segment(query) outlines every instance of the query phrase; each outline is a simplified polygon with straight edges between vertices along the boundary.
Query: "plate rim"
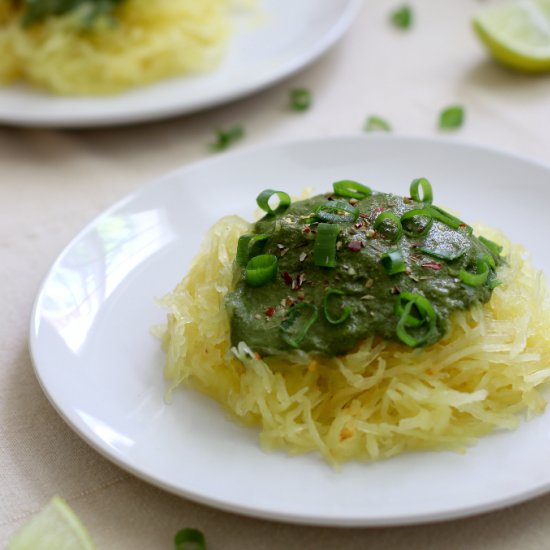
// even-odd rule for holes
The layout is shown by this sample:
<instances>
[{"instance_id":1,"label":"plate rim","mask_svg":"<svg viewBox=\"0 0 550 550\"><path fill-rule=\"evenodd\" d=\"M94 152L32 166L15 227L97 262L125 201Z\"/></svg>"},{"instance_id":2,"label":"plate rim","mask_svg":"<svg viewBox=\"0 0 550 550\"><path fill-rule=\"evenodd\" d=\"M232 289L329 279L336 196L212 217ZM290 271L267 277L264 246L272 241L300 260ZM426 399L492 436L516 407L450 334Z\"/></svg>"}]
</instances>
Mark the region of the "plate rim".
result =
<instances>
[{"instance_id":1,"label":"plate rim","mask_svg":"<svg viewBox=\"0 0 550 550\"><path fill-rule=\"evenodd\" d=\"M550 163L490 145L459 141L447 136L435 137L400 135L348 135L288 141L279 143L254 145L222 153L215 157L208 157L179 167L144 184L101 211L82 227L57 255L43 277L34 298L30 319L28 347L34 372L42 390L53 408L76 434L102 456L125 471L146 482L183 498L227 512L265 520L301 525L333 527L383 527L417 525L466 518L506 508L532 499L550 492L550 481L503 498L494 498L477 505L463 505L454 509L437 512L375 517L348 517L328 515L291 514L228 502L222 499L205 496L199 492L174 486L129 464L106 446L89 430L81 428L76 421L67 414L55 400L41 374L37 354L38 337L35 328L38 318L38 306L46 285L60 262L73 246L104 218L134 200L142 194L163 186L165 181L210 164L222 163L228 159L252 155L257 152L289 148L301 145L312 146L334 142L356 141L373 142L395 141L405 143L420 142L429 146L449 146L464 150L476 151L509 158L515 161L530 164L550 173Z\"/></svg>"},{"instance_id":2,"label":"plate rim","mask_svg":"<svg viewBox=\"0 0 550 550\"><path fill-rule=\"evenodd\" d=\"M162 104L149 108L109 115L93 113L74 115L57 114L51 117L47 110L41 112L38 117L35 112L28 116L23 112L15 116L10 112L0 110L0 124L18 127L81 129L132 125L197 113L219 106L231 103L269 88L294 75L311 64L330 50L345 35L359 15L363 6L363 0L343 0L346 2L339 16L328 30L310 48L300 55L294 57L271 73L252 80L227 94L220 94L204 98L200 97L184 106L177 103ZM52 98L71 101L74 97L54 96ZM184 75L172 77L173 80L186 79ZM164 79L149 85L161 84L171 79ZM101 96L82 96L89 99L99 99ZM124 98L125 91L113 97ZM131 88L128 92L139 89L145 89L146 87ZM40 95L40 90L28 89ZM44 98L49 94L44 93Z\"/></svg>"}]
</instances>

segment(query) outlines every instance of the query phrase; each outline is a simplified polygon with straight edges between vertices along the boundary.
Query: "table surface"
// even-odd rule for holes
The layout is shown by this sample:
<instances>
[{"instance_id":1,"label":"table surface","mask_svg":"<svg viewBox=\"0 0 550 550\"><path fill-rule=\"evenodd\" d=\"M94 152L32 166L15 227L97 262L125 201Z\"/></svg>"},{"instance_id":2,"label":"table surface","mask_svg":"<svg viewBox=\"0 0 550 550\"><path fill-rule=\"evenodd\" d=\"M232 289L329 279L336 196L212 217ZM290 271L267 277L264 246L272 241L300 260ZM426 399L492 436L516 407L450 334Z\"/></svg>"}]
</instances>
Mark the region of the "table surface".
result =
<instances>
[{"instance_id":1,"label":"table surface","mask_svg":"<svg viewBox=\"0 0 550 550\"><path fill-rule=\"evenodd\" d=\"M430 525L375 529L341 529L295 526L247 518L198 505L153 487L109 463L71 431L48 402L35 378L28 350L28 325L32 304L42 278L60 251L82 226L115 201L172 169L210 156L207 146L215 128L240 123L246 128L246 138L237 147L325 136L361 134L366 115L375 114L388 118L396 134L438 137L437 121L439 110L455 102L466 106L465 126L447 136L457 141L488 145L550 163L550 77L515 74L491 62L471 31L470 18L481 7L499 2L411 0L417 18L413 29L401 32L388 24L388 13L400 3L390 0L366 0L361 15L345 38L328 54L300 74L262 93L203 113L145 125L94 130L62 131L0 127L0 300L2 311L0 326L0 546L26 520L56 494L63 495L88 526L98 549L171 549L173 533L185 526L194 526L206 532L209 549L390 548L472 548L526 549L547 547L550 536L550 494L512 508L472 518ZM289 88L303 85L315 91L315 107L303 114L286 109Z\"/></svg>"}]
</instances>

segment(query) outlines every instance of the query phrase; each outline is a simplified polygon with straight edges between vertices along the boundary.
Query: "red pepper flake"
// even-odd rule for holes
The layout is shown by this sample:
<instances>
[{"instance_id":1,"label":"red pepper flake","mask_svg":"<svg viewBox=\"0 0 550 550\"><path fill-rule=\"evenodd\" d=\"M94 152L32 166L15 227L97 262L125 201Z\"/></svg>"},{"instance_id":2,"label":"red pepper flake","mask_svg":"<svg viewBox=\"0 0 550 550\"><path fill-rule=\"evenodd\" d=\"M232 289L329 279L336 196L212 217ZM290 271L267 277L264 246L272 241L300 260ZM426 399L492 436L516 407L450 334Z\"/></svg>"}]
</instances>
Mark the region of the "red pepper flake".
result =
<instances>
[{"instance_id":1,"label":"red pepper flake","mask_svg":"<svg viewBox=\"0 0 550 550\"><path fill-rule=\"evenodd\" d=\"M369 215L365 213L360 213L359 216L360 217L363 219L368 219L369 217Z\"/></svg>"},{"instance_id":2,"label":"red pepper flake","mask_svg":"<svg viewBox=\"0 0 550 550\"><path fill-rule=\"evenodd\" d=\"M421 267L422 267L438 271L442 268L442 264L435 262L429 262L421 265Z\"/></svg>"},{"instance_id":3,"label":"red pepper flake","mask_svg":"<svg viewBox=\"0 0 550 550\"><path fill-rule=\"evenodd\" d=\"M358 229L361 229L359 228L363 227L363 223L361 222L357 222L359 223L356 223L354 227Z\"/></svg>"},{"instance_id":4,"label":"red pepper flake","mask_svg":"<svg viewBox=\"0 0 550 550\"><path fill-rule=\"evenodd\" d=\"M272 317L274 314L276 310L274 307L267 307L264 312L267 317Z\"/></svg>"},{"instance_id":5,"label":"red pepper flake","mask_svg":"<svg viewBox=\"0 0 550 550\"><path fill-rule=\"evenodd\" d=\"M459 226L460 229L466 229L467 227L467 225L465 223L461 223Z\"/></svg>"},{"instance_id":6,"label":"red pepper flake","mask_svg":"<svg viewBox=\"0 0 550 550\"><path fill-rule=\"evenodd\" d=\"M293 279L291 275L287 272L286 271L282 273L283 280L284 280L286 284L291 285L293 284Z\"/></svg>"},{"instance_id":7,"label":"red pepper flake","mask_svg":"<svg viewBox=\"0 0 550 550\"><path fill-rule=\"evenodd\" d=\"M358 240L353 240L348 243L348 249L352 251L353 252L358 252L361 250L362 246L362 242Z\"/></svg>"},{"instance_id":8,"label":"red pepper flake","mask_svg":"<svg viewBox=\"0 0 550 550\"><path fill-rule=\"evenodd\" d=\"M385 211L385 208L383 207L378 207L374 209L371 214L374 215L374 214L378 214Z\"/></svg>"},{"instance_id":9,"label":"red pepper flake","mask_svg":"<svg viewBox=\"0 0 550 550\"><path fill-rule=\"evenodd\" d=\"M307 234L311 232L311 228L307 225L303 228L303 233L306 233Z\"/></svg>"}]
</instances>

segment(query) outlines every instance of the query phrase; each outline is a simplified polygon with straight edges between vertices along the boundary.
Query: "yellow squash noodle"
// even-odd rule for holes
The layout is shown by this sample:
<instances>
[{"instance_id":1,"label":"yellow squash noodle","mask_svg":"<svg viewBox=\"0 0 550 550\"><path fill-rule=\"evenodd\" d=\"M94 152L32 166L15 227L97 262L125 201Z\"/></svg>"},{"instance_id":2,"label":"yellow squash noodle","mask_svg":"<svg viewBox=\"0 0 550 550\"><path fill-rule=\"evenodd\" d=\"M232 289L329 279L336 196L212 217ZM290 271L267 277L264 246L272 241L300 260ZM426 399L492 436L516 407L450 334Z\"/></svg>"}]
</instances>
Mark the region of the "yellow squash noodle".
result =
<instances>
[{"instance_id":1,"label":"yellow squash noodle","mask_svg":"<svg viewBox=\"0 0 550 550\"><path fill-rule=\"evenodd\" d=\"M98 94L110 94L172 76L209 70L219 62L226 47L231 28L229 11L234 2L230 0L125 0L115 9L115 21L103 17L89 29L82 28L82 13L77 10L64 16L50 17L28 27L21 26L21 10L15 9L11 0L0 0L0 83L22 80L55 93L69 95Z\"/></svg>"},{"instance_id":2,"label":"yellow squash noodle","mask_svg":"<svg viewBox=\"0 0 550 550\"><path fill-rule=\"evenodd\" d=\"M298 355L291 360L258 357L243 343L231 351L228 319L224 309L224 296L232 288L234 259L239 236L252 228L239 217L227 217L218 222L209 232L187 276L163 302L170 311L163 337L167 358L165 374L170 383L170 391L181 385L194 388L218 401L234 418L260 428L261 443L265 449L282 448L292 454L318 451L332 464L352 459L375 460L416 449L449 449L462 451L479 437L495 429L515 429L523 413L529 416L543 412L546 403L538 388L550 377L550 315L544 278L531 264L522 248L509 242L500 232L483 227L483 235L503 245L506 262L498 271L503 284L495 288L489 304L453 314L448 334L439 342L427 348L411 350L402 344L369 337L354 353L334 358L312 358Z\"/></svg>"}]
</instances>

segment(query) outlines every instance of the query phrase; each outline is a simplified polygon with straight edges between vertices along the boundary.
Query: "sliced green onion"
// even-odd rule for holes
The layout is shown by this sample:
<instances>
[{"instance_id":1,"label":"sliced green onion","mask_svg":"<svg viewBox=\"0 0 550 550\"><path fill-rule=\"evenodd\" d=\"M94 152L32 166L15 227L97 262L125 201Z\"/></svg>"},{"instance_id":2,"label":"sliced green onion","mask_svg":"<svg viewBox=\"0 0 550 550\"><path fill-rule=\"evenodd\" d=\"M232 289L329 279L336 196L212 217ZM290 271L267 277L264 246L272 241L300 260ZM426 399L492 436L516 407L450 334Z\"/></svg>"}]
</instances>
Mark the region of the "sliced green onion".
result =
<instances>
[{"instance_id":1,"label":"sliced green onion","mask_svg":"<svg viewBox=\"0 0 550 550\"><path fill-rule=\"evenodd\" d=\"M253 257L246 265L245 272L245 278L248 285L254 287L259 287L271 281L275 278L277 271L277 256L270 254L264 254Z\"/></svg>"},{"instance_id":2,"label":"sliced green onion","mask_svg":"<svg viewBox=\"0 0 550 550\"><path fill-rule=\"evenodd\" d=\"M432 187L429 181L425 178L417 178L412 181L410 185L410 196L414 201L418 202L422 202L427 205L431 204L433 200L433 196ZM422 198L420 198L419 187L423 188L422 189Z\"/></svg>"},{"instance_id":3,"label":"sliced green onion","mask_svg":"<svg viewBox=\"0 0 550 550\"><path fill-rule=\"evenodd\" d=\"M492 241L480 235L479 240L495 257L499 257L503 249L503 247Z\"/></svg>"},{"instance_id":4,"label":"sliced green onion","mask_svg":"<svg viewBox=\"0 0 550 550\"><path fill-rule=\"evenodd\" d=\"M227 130L221 129L216 129L216 141L210 144L210 148L214 151L221 151L226 149L236 141L240 139L244 136L244 129L240 126L236 126Z\"/></svg>"},{"instance_id":5,"label":"sliced green onion","mask_svg":"<svg viewBox=\"0 0 550 550\"><path fill-rule=\"evenodd\" d=\"M312 95L311 91L305 88L298 88L290 91L290 95L289 104L290 108L296 111L306 111L311 107L312 103Z\"/></svg>"},{"instance_id":6,"label":"sliced green onion","mask_svg":"<svg viewBox=\"0 0 550 550\"><path fill-rule=\"evenodd\" d=\"M431 212L428 208L423 208L421 209L414 209L407 212L402 215L400 220L403 231L408 237L418 237L426 235L429 231L433 223ZM427 219L424 225L420 225L418 221L419 217Z\"/></svg>"},{"instance_id":7,"label":"sliced green onion","mask_svg":"<svg viewBox=\"0 0 550 550\"><path fill-rule=\"evenodd\" d=\"M348 319L351 313L353 308L349 306L344 307L341 314L339 318L335 318L330 314L329 307L329 301L332 296L343 296L346 294L342 291L334 288L329 288L326 292L323 303L324 315L326 319L329 323L334 325L342 323Z\"/></svg>"},{"instance_id":8,"label":"sliced green onion","mask_svg":"<svg viewBox=\"0 0 550 550\"><path fill-rule=\"evenodd\" d=\"M200 530L191 528L186 528L181 530L175 535L174 544L175 550L206 550L206 545L205 538L203 534Z\"/></svg>"},{"instance_id":9,"label":"sliced green onion","mask_svg":"<svg viewBox=\"0 0 550 550\"><path fill-rule=\"evenodd\" d=\"M288 209L291 203L291 199L289 195L282 191L278 191L270 189L266 189L260 193L257 197L256 201L259 207L263 210L269 215L275 215L280 214ZM269 201L275 195L277 195L279 202L278 206L274 209L270 208Z\"/></svg>"},{"instance_id":10,"label":"sliced green onion","mask_svg":"<svg viewBox=\"0 0 550 550\"><path fill-rule=\"evenodd\" d=\"M373 115L368 117L365 124L364 129L367 132L380 131L391 132L392 128L389 122L383 118L378 116Z\"/></svg>"},{"instance_id":11,"label":"sliced green onion","mask_svg":"<svg viewBox=\"0 0 550 550\"><path fill-rule=\"evenodd\" d=\"M387 252L381 255L380 261L382 266L388 275L394 275L406 271L406 265L401 252L396 250Z\"/></svg>"},{"instance_id":12,"label":"sliced green onion","mask_svg":"<svg viewBox=\"0 0 550 550\"><path fill-rule=\"evenodd\" d=\"M266 234L245 234L240 237L238 242L236 258L237 265L245 266L251 258L260 254L265 242L270 236Z\"/></svg>"},{"instance_id":13,"label":"sliced green onion","mask_svg":"<svg viewBox=\"0 0 550 550\"><path fill-rule=\"evenodd\" d=\"M326 223L319 223L317 227L317 231L314 246L314 262L316 266L332 268L336 266L336 244L337 238L340 232L340 226Z\"/></svg>"},{"instance_id":14,"label":"sliced green onion","mask_svg":"<svg viewBox=\"0 0 550 550\"><path fill-rule=\"evenodd\" d=\"M411 6L405 5L391 12L391 21L393 24L395 26L402 29L407 29L411 27L413 16Z\"/></svg>"},{"instance_id":15,"label":"sliced green onion","mask_svg":"<svg viewBox=\"0 0 550 550\"><path fill-rule=\"evenodd\" d=\"M485 257L477 260L476 265L476 273L472 273L463 269L460 270L459 275L459 279L464 283L469 286L475 287L479 287L483 285L487 281L490 271L490 266Z\"/></svg>"},{"instance_id":16,"label":"sliced green onion","mask_svg":"<svg viewBox=\"0 0 550 550\"><path fill-rule=\"evenodd\" d=\"M359 215L359 210L347 202L343 201L330 201L324 204L323 204L316 208L315 213L316 217L322 221L331 223L346 222L352 222L356 221Z\"/></svg>"},{"instance_id":17,"label":"sliced green onion","mask_svg":"<svg viewBox=\"0 0 550 550\"><path fill-rule=\"evenodd\" d=\"M432 249L427 247L419 247L418 250L424 253L437 259L448 261L453 261L463 256L466 250L464 249L456 249L453 251L445 249L439 248Z\"/></svg>"},{"instance_id":18,"label":"sliced green onion","mask_svg":"<svg viewBox=\"0 0 550 550\"><path fill-rule=\"evenodd\" d=\"M335 194L339 196L352 198L360 200L363 199L372 194L372 190L368 187L358 182L351 180L342 180L333 183L333 187Z\"/></svg>"},{"instance_id":19,"label":"sliced green onion","mask_svg":"<svg viewBox=\"0 0 550 550\"><path fill-rule=\"evenodd\" d=\"M472 228L464 222L458 218L450 214L444 210L437 206L429 205L429 210L433 218L456 230L463 229L467 231L468 233L472 234Z\"/></svg>"},{"instance_id":20,"label":"sliced green onion","mask_svg":"<svg viewBox=\"0 0 550 550\"><path fill-rule=\"evenodd\" d=\"M494 257L491 255L483 255L480 259L488 264L491 269L495 270L496 268L496 263Z\"/></svg>"},{"instance_id":21,"label":"sliced green onion","mask_svg":"<svg viewBox=\"0 0 550 550\"><path fill-rule=\"evenodd\" d=\"M300 302L289 310L288 316L279 325L283 340L292 347L299 348L299 345L305 337L311 327L316 321L318 317L318 311L316 305L305 302Z\"/></svg>"},{"instance_id":22,"label":"sliced green onion","mask_svg":"<svg viewBox=\"0 0 550 550\"><path fill-rule=\"evenodd\" d=\"M381 212L374 221L373 228L374 230L379 232L391 242L396 242L401 238L403 231L399 217L392 212Z\"/></svg>"},{"instance_id":23,"label":"sliced green onion","mask_svg":"<svg viewBox=\"0 0 550 550\"><path fill-rule=\"evenodd\" d=\"M405 310L403 303L404 302L413 304L414 310L410 309L406 321L406 326L411 327L418 327L422 325L427 321L430 323L436 319L436 314L430 301L423 296L419 294L408 292L402 292L398 297L395 308L396 314L402 318ZM412 315L413 310L416 315Z\"/></svg>"},{"instance_id":24,"label":"sliced green onion","mask_svg":"<svg viewBox=\"0 0 550 550\"><path fill-rule=\"evenodd\" d=\"M460 105L456 105L445 108L440 114L439 125L441 129L455 129L461 127L463 124L465 116L464 108Z\"/></svg>"},{"instance_id":25,"label":"sliced green onion","mask_svg":"<svg viewBox=\"0 0 550 550\"><path fill-rule=\"evenodd\" d=\"M399 339L404 343L410 347L416 347L425 342L428 338L431 332L431 328L428 329L424 335L420 337L416 337L411 335L407 331L408 326L406 321L410 314L410 312L413 306L413 302L409 302L405 307L403 314L399 320L396 327L396 333Z\"/></svg>"},{"instance_id":26,"label":"sliced green onion","mask_svg":"<svg viewBox=\"0 0 550 550\"><path fill-rule=\"evenodd\" d=\"M437 315L431 303L423 296L413 293L406 292L401 293L396 304L396 312L400 317L396 329L397 336L402 342L411 347L416 347L426 342L432 333L435 327ZM424 334L420 336L412 336L406 329L422 327L426 325ZM403 306L404 299L407 303ZM414 311L417 315L412 315Z\"/></svg>"}]
</instances>

